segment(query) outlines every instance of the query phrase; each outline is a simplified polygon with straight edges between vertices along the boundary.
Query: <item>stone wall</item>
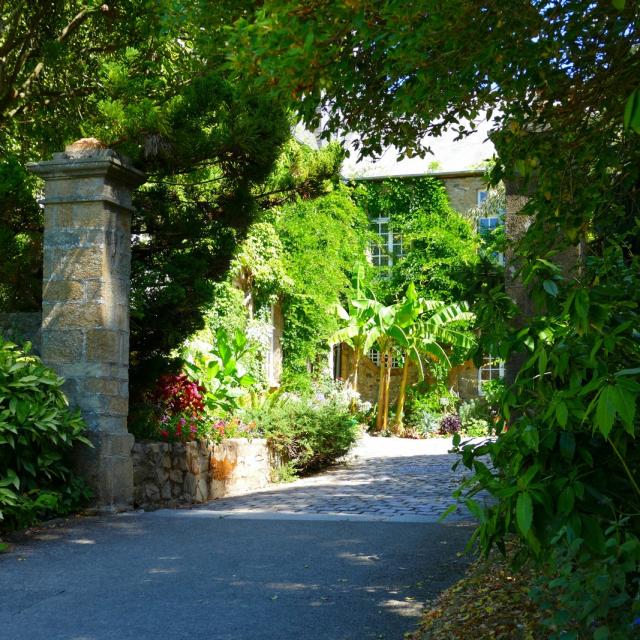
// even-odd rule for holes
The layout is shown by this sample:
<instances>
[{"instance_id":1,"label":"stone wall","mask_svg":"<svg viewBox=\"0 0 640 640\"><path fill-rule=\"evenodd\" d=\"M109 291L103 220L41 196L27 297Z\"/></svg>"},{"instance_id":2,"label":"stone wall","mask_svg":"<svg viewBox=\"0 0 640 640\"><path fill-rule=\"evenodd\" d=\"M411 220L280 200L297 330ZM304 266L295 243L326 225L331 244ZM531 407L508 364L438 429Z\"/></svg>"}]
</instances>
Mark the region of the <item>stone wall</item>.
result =
<instances>
[{"instance_id":1,"label":"stone wall","mask_svg":"<svg viewBox=\"0 0 640 640\"><path fill-rule=\"evenodd\" d=\"M457 211L464 214L471 209L477 207L477 194L479 190L487 190L487 184L483 172L478 172L478 174L462 175L453 174L449 175L435 176L443 181L445 187L452 207Z\"/></svg>"},{"instance_id":2,"label":"stone wall","mask_svg":"<svg viewBox=\"0 0 640 640\"><path fill-rule=\"evenodd\" d=\"M380 367L365 356L361 359L358 374L358 391L362 400L374 404L378 401L378 392L380 371ZM354 362L354 354L352 349L348 345L343 344L341 350L341 377L344 381L350 376L353 370ZM390 404L394 405L397 401L398 394L402 375L402 368L391 368L390 395ZM409 374L408 387L416 383L419 378L419 373L416 367L411 366Z\"/></svg>"},{"instance_id":3,"label":"stone wall","mask_svg":"<svg viewBox=\"0 0 640 640\"><path fill-rule=\"evenodd\" d=\"M0 313L0 334L4 339L18 342L29 341L32 343L32 351L37 354L40 354L41 344L41 326L42 316L40 312L22 312L18 313Z\"/></svg>"},{"instance_id":4,"label":"stone wall","mask_svg":"<svg viewBox=\"0 0 640 640\"><path fill-rule=\"evenodd\" d=\"M463 401L478 397L478 370L471 360L461 365L452 368L447 379L447 385L460 396ZM375 404L378 399L378 391L380 368L367 357L363 357L360 364L358 376L358 390L362 400ZM341 349L341 379L346 380L351 374L353 370L353 350L344 343ZM396 403L402 374L402 368L393 368L391 372L390 395L390 402L392 406ZM417 383L420 378L417 366L410 365L408 388Z\"/></svg>"},{"instance_id":5,"label":"stone wall","mask_svg":"<svg viewBox=\"0 0 640 640\"><path fill-rule=\"evenodd\" d=\"M200 503L227 496L243 494L269 486L277 463L264 439L229 439L218 444L205 440L183 443L135 443L132 451L134 482L134 506L150 509Z\"/></svg>"}]
</instances>

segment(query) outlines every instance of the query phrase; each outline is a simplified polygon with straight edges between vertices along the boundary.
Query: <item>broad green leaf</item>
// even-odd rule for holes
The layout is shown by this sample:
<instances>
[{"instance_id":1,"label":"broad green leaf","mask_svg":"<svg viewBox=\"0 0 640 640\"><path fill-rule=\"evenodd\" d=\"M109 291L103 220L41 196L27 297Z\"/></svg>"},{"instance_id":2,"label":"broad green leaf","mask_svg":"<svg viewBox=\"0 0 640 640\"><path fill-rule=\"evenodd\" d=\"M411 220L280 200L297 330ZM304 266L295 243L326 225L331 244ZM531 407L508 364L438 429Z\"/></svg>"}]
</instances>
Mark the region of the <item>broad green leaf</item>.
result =
<instances>
[{"instance_id":1,"label":"broad green leaf","mask_svg":"<svg viewBox=\"0 0 640 640\"><path fill-rule=\"evenodd\" d=\"M350 319L349 313L339 304L337 304L336 307L336 311L339 318L345 321L349 321Z\"/></svg>"},{"instance_id":2,"label":"broad green leaf","mask_svg":"<svg viewBox=\"0 0 640 640\"><path fill-rule=\"evenodd\" d=\"M538 372L541 377L547 372L548 358L546 350L540 347L538 358Z\"/></svg>"},{"instance_id":3,"label":"broad green leaf","mask_svg":"<svg viewBox=\"0 0 640 640\"><path fill-rule=\"evenodd\" d=\"M527 470L518 480L518 484L521 489L526 489L541 468L539 464L535 464L530 467Z\"/></svg>"},{"instance_id":4,"label":"broad green leaf","mask_svg":"<svg viewBox=\"0 0 640 640\"><path fill-rule=\"evenodd\" d=\"M560 401L556 406L555 412L557 421L560 426L565 427L567 423L568 419L568 411L567 406L564 401Z\"/></svg>"},{"instance_id":5,"label":"broad green leaf","mask_svg":"<svg viewBox=\"0 0 640 640\"><path fill-rule=\"evenodd\" d=\"M559 514L564 515L568 515L573 509L574 504L575 500L575 492L571 486L566 486L562 491L558 497L558 510Z\"/></svg>"},{"instance_id":6,"label":"broad green leaf","mask_svg":"<svg viewBox=\"0 0 640 640\"><path fill-rule=\"evenodd\" d=\"M557 284L552 280L547 279L543 281L543 287L546 292L553 297L557 296L559 290Z\"/></svg>"},{"instance_id":7,"label":"broad green leaf","mask_svg":"<svg viewBox=\"0 0 640 640\"><path fill-rule=\"evenodd\" d=\"M624 10L626 2L626 0L612 0L612 3L615 8L620 11ZM597 639L595 640L599 640L601 639Z\"/></svg>"},{"instance_id":8,"label":"broad green leaf","mask_svg":"<svg viewBox=\"0 0 640 640\"><path fill-rule=\"evenodd\" d=\"M522 439L524 442L531 450L538 451L539 445L539 434L537 428L531 424L527 424L522 431Z\"/></svg>"},{"instance_id":9,"label":"broad green leaf","mask_svg":"<svg viewBox=\"0 0 640 640\"><path fill-rule=\"evenodd\" d=\"M605 439L608 438L612 428L616 412L616 405L617 395L611 385L605 385L602 389L597 399L595 417L595 425Z\"/></svg>"},{"instance_id":10,"label":"broad green leaf","mask_svg":"<svg viewBox=\"0 0 640 640\"><path fill-rule=\"evenodd\" d=\"M584 289L579 289L576 293L574 302L575 306L576 313L580 319L585 320L588 318L589 302L589 297L587 293Z\"/></svg>"},{"instance_id":11,"label":"broad green leaf","mask_svg":"<svg viewBox=\"0 0 640 640\"><path fill-rule=\"evenodd\" d=\"M533 518L533 507L530 493L524 492L519 494L516 505L516 521L521 532L526 537L531 529Z\"/></svg>"},{"instance_id":12,"label":"broad green leaf","mask_svg":"<svg viewBox=\"0 0 640 640\"><path fill-rule=\"evenodd\" d=\"M625 382L630 382L634 384L632 381L622 379L616 385L612 386L612 392L614 400L614 404L617 413L624 424L626 429L631 435L635 434L635 427L634 423L636 410L636 399L638 394L637 390L626 387Z\"/></svg>"},{"instance_id":13,"label":"broad green leaf","mask_svg":"<svg viewBox=\"0 0 640 640\"><path fill-rule=\"evenodd\" d=\"M422 350L426 353L431 354L435 356L443 363L449 368L452 367L450 361L446 353L442 347L436 342L424 342L421 346Z\"/></svg>"}]
</instances>

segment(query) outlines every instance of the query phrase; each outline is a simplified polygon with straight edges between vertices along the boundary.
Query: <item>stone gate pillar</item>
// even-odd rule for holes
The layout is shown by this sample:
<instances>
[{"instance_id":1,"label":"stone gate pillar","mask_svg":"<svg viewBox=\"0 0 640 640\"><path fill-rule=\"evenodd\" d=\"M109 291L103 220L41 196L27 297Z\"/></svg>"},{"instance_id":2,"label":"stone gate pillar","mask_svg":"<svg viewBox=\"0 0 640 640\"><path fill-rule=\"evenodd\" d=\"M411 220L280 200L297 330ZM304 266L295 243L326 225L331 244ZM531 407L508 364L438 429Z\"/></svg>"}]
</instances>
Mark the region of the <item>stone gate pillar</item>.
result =
<instances>
[{"instance_id":1,"label":"stone gate pillar","mask_svg":"<svg viewBox=\"0 0 640 640\"><path fill-rule=\"evenodd\" d=\"M112 150L104 148L97 140L87 139L68 146L64 153L54 154L52 160L29 164L28 169L45 180L45 212L42 335L42 360L66 379L65 390L72 406L79 407L86 422L94 448L83 447L77 454L78 470L88 481L94 492L96 506L103 509L127 508L132 502L133 480L131 453L133 438L127 431L129 339L129 300L131 249L130 234L132 191L145 181L145 176Z\"/></svg>"}]
</instances>

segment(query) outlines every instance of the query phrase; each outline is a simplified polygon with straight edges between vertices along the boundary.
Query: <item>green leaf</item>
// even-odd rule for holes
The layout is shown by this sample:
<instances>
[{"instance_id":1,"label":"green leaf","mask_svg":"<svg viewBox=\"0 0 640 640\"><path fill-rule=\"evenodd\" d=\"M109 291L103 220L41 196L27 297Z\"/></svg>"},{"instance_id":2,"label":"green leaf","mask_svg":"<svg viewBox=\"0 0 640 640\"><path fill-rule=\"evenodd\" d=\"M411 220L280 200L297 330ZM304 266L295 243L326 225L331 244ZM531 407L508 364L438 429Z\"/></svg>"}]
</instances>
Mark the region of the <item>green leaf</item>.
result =
<instances>
[{"instance_id":1,"label":"green leaf","mask_svg":"<svg viewBox=\"0 0 640 640\"><path fill-rule=\"evenodd\" d=\"M457 510L457 506L456 504L452 504L438 517L438 522L444 522L444 521L450 514L455 512Z\"/></svg>"},{"instance_id":2,"label":"green leaf","mask_svg":"<svg viewBox=\"0 0 640 640\"><path fill-rule=\"evenodd\" d=\"M535 464L530 467L527 470L518 480L518 484L521 489L525 489L530 483L536 475L541 468L539 464Z\"/></svg>"},{"instance_id":3,"label":"green leaf","mask_svg":"<svg viewBox=\"0 0 640 640\"><path fill-rule=\"evenodd\" d=\"M578 318L584 321L588 320L589 302L589 297L587 293L584 289L579 289L576 293L574 301L575 309Z\"/></svg>"},{"instance_id":4,"label":"green leaf","mask_svg":"<svg viewBox=\"0 0 640 640\"><path fill-rule=\"evenodd\" d=\"M637 89L632 92L627 100L625 107L623 119L625 129L633 129L636 133L640 133L640 91Z\"/></svg>"},{"instance_id":5,"label":"green leaf","mask_svg":"<svg viewBox=\"0 0 640 640\"><path fill-rule=\"evenodd\" d=\"M612 428L616 412L616 404L617 396L611 385L607 385L601 389L596 405L595 425L601 433L605 439L608 438Z\"/></svg>"},{"instance_id":6,"label":"green leaf","mask_svg":"<svg viewBox=\"0 0 640 640\"><path fill-rule=\"evenodd\" d=\"M524 442L531 450L538 451L539 445L539 435L538 431L535 426L531 424L527 424L522 431L522 439Z\"/></svg>"},{"instance_id":7,"label":"green leaf","mask_svg":"<svg viewBox=\"0 0 640 640\"><path fill-rule=\"evenodd\" d=\"M345 321L349 321L350 319L349 313L340 304L336 304L336 311L339 318Z\"/></svg>"},{"instance_id":8,"label":"green leaf","mask_svg":"<svg viewBox=\"0 0 640 640\"><path fill-rule=\"evenodd\" d=\"M575 501L575 492L571 486L566 486L563 490L558 497L558 513L561 515L568 515L573 509Z\"/></svg>"},{"instance_id":9,"label":"green leaf","mask_svg":"<svg viewBox=\"0 0 640 640\"><path fill-rule=\"evenodd\" d=\"M610 632L608 626L601 626L594 632L593 636L593 640L608 640L610 637ZM617 0L618 3L622 1L622 9L624 6L624 0ZM616 0L614 0L614 4L616 4Z\"/></svg>"},{"instance_id":10,"label":"green leaf","mask_svg":"<svg viewBox=\"0 0 640 640\"><path fill-rule=\"evenodd\" d=\"M557 284L552 280L544 280L543 285L544 290L550 295L554 297L557 296L559 290Z\"/></svg>"},{"instance_id":11,"label":"green leaf","mask_svg":"<svg viewBox=\"0 0 640 640\"><path fill-rule=\"evenodd\" d=\"M474 500L470 498L465 500L465 504L471 514L477 518L480 522L484 522L485 518L485 514L483 508Z\"/></svg>"},{"instance_id":12,"label":"green leaf","mask_svg":"<svg viewBox=\"0 0 640 640\"><path fill-rule=\"evenodd\" d=\"M640 367L638 368L633 368L625 369L617 371L614 375L617 377L624 376L631 376L640 375Z\"/></svg>"},{"instance_id":13,"label":"green leaf","mask_svg":"<svg viewBox=\"0 0 640 640\"><path fill-rule=\"evenodd\" d=\"M612 389L616 411L625 425L627 432L631 435L635 435L635 427L634 422L635 420L637 389L633 388L628 388L624 382L636 385L633 381L623 379L613 386Z\"/></svg>"},{"instance_id":14,"label":"green leaf","mask_svg":"<svg viewBox=\"0 0 640 640\"><path fill-rule=\"evenodd\" d=\"M542 376L546 373L547 369L548 361L548 357L544 348L540 348L538 358L538 371L540 376Z\"/></svg>"},{"instance_id":15,"label":"green leaf","mask_svg":"<svg viewBox=\"0 0 640 640\"><path fill-rule=\"evenodd\" d=\"M560 401L556 406L555 412L556 414L556 418L558 423L561 427L565 427L567 423L568 419L568 409L566 403Z\"/></svg>"},{"instance_id":16,"label":"green leaf","mask_svg":"<svg viewBox=\"0 0 640 640\"><path fill-rule=\"evenodd\" d=\"M530 493L524 492L519 494L516 505L516 520L521 533L526 537L531 529L533 517L533 507Z\"/></svg>"}]
</instances>

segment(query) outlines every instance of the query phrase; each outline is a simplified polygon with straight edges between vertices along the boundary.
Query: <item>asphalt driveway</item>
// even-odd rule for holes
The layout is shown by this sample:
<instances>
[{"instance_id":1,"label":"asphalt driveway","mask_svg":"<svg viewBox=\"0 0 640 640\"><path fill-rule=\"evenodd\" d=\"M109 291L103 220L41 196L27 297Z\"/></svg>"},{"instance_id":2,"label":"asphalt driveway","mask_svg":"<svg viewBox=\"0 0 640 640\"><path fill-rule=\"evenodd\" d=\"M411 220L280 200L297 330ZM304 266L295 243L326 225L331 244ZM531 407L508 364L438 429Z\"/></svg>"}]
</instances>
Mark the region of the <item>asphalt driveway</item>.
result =
<instances>
[{"instance_id":1,"label":"asphalt driveway","mask_svg":"<svg viewBox=\"0 0 640 640\"><path fill-rule=\"evenodd\" d=\"M445 446L436 451L405 441L381 452L379 443L365 443L354 463L330 473L249 496L217 501L196 509L74 518L36 530L0 557L0 640L196 640L327 640L402 639L404 632L414 627L424 604L461 575L469 559L460 555L472 531L466 515L459 512L449 524L437 523L437 516L446 505L441 493L454 482ZM421 499L400 501L408 485ZM436 510L423 507L430 495L439 506Z\"/></svg>"}]
</instances>

